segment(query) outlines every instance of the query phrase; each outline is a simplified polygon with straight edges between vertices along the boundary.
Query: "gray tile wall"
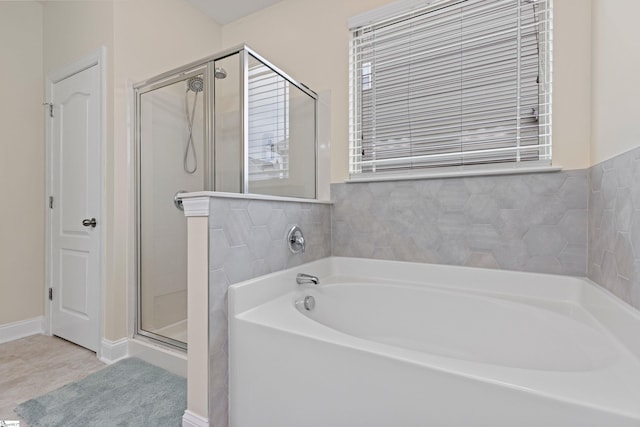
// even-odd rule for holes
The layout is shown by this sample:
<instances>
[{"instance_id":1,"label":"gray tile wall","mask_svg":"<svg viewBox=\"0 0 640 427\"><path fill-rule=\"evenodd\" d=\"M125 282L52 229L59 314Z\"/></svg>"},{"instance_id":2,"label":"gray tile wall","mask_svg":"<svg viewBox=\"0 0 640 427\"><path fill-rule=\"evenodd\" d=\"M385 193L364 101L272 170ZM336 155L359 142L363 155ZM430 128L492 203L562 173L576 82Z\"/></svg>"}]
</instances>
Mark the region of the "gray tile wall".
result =
<instances>
[{"instance_id":1,"label":"gray tile wall","mask_svg":"<svg viewBox=\"0 0 640 427\"><path fill-rule=\"evenodd\" d=\"M386 182L334 184L331 189L334 203L332 218L332 254L336 256L348 256L459 265L584 276L587 270L587 238L588 172L584 170L549 173Z\"/></svg>"},{"instance_id":2,"label":"gray tile wall","mask_svg":"<svg viewBox=\"0 0 640 427\"><path fill-rule=\"evenodd\" d=\"M210 385L211 425L215 427L226 427L228 423L228 355L227 316L227 289L231 284L329 256L331 252L331 236L330 205L311 203L281 202L214 197L211 201L209 222L210 272L209 282L210 300ZM302 228L307 244L305 253L291 254L285 241L288 230L295 223Z\"/></svg>"},{"instance_id":3,"label":"gray tile wall","mask_svg":"<svg viewBox=\"0 0 640 427\"><path fill-rule=\"evenodd\" d=\"M588 277L611 291L623 300L640 309L640 147L594 166L590 170L589 229L589 254Z\"/></svg>"}]
</instances>

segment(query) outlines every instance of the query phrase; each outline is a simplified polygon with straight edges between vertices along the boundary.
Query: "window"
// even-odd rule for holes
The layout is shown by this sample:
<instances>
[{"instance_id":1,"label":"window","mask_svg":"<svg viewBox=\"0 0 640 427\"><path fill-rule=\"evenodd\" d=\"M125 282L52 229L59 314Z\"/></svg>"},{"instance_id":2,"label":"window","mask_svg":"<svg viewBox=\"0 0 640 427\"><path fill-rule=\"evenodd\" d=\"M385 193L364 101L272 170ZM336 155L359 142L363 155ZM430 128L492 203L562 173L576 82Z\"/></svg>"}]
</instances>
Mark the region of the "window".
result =
<instances>
[{"instance_id":1,"label":"window","mask_svg":"<svg viewBox=\"0 0 640 427\"><path fill-rule=\"evenodd\" d=\"M350 177L418 172L437 167L455 167L466 168L495 163L551 165L551 0L436 0L408 10L404 0L404 11L398 11L400 2L349 20L352 33L350 104Z\"/></svg>"}]
</instances>

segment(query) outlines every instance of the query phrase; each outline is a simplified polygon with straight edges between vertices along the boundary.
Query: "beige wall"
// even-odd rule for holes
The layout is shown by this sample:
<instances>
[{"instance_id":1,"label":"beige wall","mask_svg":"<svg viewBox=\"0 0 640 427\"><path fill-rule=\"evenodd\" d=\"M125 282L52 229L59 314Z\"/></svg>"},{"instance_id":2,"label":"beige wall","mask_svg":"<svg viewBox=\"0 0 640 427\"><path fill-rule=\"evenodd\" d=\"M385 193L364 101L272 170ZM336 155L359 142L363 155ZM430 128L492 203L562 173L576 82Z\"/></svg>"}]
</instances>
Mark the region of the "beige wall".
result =
<instances>
[{"instance_id":1,"label":"beige wall","mask_svg":"<svg viewBox=\"0 0 640 427\"><path fill-rule=\"evenodd\" d=\"M591 0L554 0L553 81L553 114L552 118L553 146L553 163L567 169L579 169L591 166L589 145L591 138L591 87Z\"/></svg>"},{"instance_id":2,"label":"beige wall","mask_svg":"<svg viewBox=\"0 0 640 427\"><path fill-rule=\"evenodd\" d=\"M223 27L223 45L227 47L245 42L297 79L302 81L316 91L331 90L331 121L333 126L331 134L331 182L340 182L348 177L348 64L349 34L347 27L347 18L391 2L387 0L284 0L278 4ZM554 113L553 117L554 145L554 163L569 169L589 167L589 148L590 132L589 128L590 56L590 0L555 0L554 69Z\"/></svg>"},{"instance_id":3,"label":"beige wall","mask_svg":"<svg viewBox=\"0 0 640 427\"><path fill-rule=\"evenodd\" d=\"M640 38L640 26L635 22L640 13L640 0L593 0L592 29L592 125L591 158L592 164L597 164L640 145L640 86L638 80L640 73L640 51L638 45Z\"/></svg>"},{"instance_id":4,"label":"beige wall","mask_svg":"<svg viewBox=\"0 0 640 427\"><path fill-rule=\"evenodd\" d=\"M44 70L46 74L61 68L104 45L108 50L108 64L110 62L113 45L113 2L104 0L96 0L91 2L71 1L52 1L42 2L44 6Z\"/></svg>"},{"instance_id":5,"label":"beige wall","mask_svg":"<svg viewBox=\"0 0 640 427\"><path fill-rule=\"evenodd\" d=\"M2 99L0 106L0 182L2 186L3 207L0 211L0 325L33 318L44 315L44 225L45 221L44 172L44 158L45 148L43 140L44 131L42 61L42 7L39 3L9 2L0 2L0 92Z\"/></svg>"}]
</instances>

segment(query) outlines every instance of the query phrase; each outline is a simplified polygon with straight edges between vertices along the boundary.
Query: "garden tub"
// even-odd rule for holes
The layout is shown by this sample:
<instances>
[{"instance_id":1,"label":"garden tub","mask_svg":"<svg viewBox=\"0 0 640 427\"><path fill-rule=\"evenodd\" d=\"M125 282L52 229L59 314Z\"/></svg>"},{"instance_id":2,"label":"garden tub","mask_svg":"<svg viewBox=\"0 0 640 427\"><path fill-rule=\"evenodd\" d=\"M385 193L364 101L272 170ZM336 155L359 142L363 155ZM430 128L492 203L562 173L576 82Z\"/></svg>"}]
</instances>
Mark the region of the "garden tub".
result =
<instances>
[{"instance_id":1,"label":"garden tub","mask_svg":"<svg viewBox=\"0 0 640 427\"><path fill-rule=\"evenodd\" d=\"M286 427L421 426L557 426L640 426L640 313L587 279L540 274L365 259L332 257L231 286L229 293L230 424L235 427L272 426ZM296 284L299 272L319 277L319 284Z\"/></svg>"}]
</instances>

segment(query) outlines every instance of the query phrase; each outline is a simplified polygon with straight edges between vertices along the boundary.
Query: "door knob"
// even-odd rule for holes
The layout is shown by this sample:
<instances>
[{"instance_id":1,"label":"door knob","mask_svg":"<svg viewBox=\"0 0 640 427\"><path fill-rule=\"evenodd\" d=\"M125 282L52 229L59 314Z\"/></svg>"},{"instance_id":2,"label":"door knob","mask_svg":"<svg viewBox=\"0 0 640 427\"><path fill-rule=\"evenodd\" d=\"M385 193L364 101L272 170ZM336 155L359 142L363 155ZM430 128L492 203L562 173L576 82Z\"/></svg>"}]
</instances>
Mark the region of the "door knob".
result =
<instances>
[{"instance_id":1,"label":"door knob","mask_svg":"<svg viewBox=\"0 0 640 427\"><path fill-rule=\"evenodd\" d=\"M93 228L95 228L97 224L97 222L95 218L90 218L92 219L85 219L82 221L82 225L86 227L90 226Z\"/></svg>"}]
</instances>

